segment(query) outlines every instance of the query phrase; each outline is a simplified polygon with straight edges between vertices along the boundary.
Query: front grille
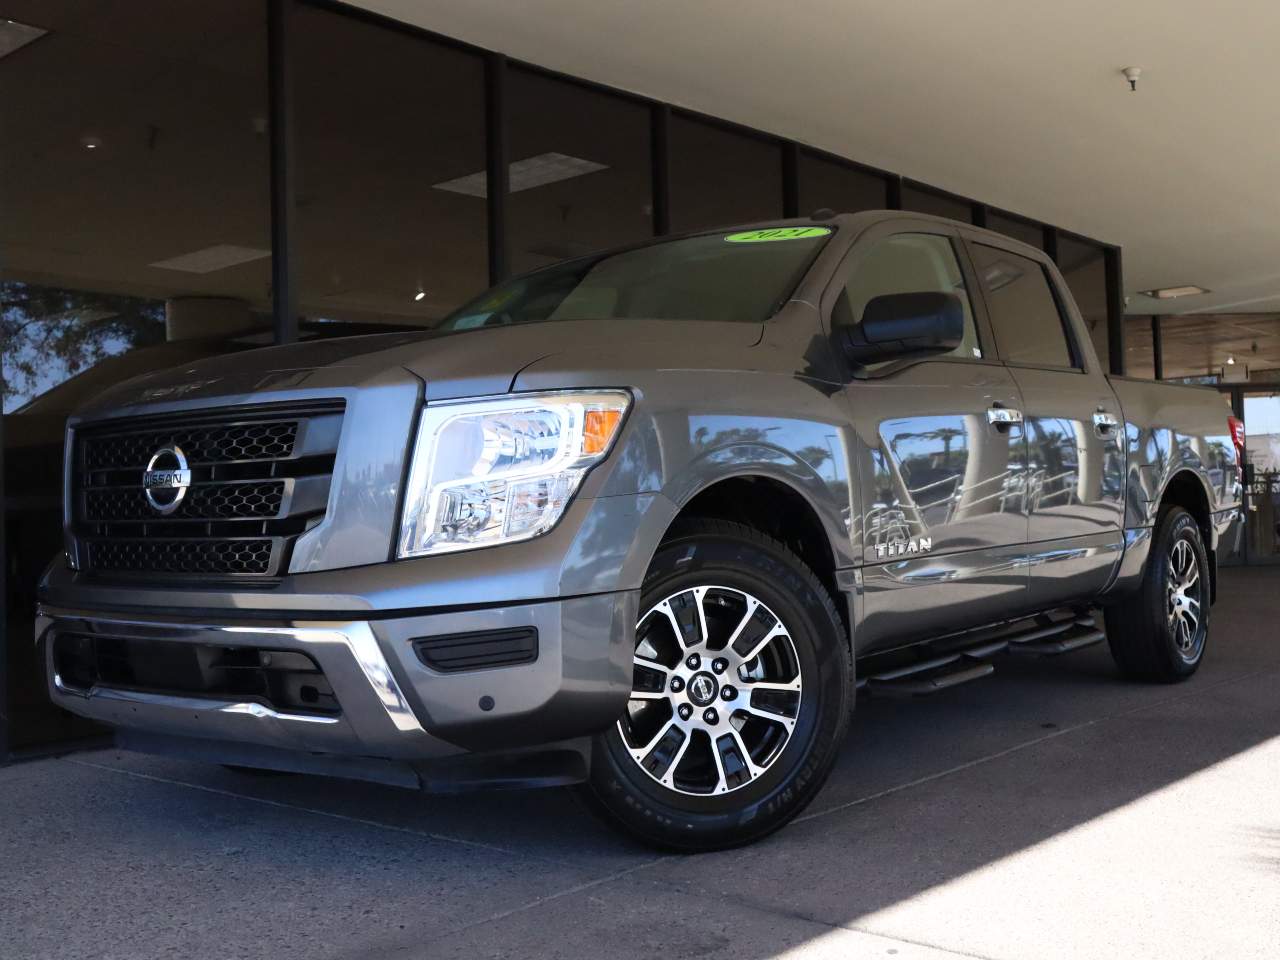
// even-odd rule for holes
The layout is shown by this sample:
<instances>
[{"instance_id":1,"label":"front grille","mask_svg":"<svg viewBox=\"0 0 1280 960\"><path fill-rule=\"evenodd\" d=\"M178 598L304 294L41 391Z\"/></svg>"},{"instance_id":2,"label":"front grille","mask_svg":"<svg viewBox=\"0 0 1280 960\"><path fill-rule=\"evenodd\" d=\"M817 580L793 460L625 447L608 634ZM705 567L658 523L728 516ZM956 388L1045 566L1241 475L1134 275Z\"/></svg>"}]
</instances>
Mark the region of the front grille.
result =
<instances>
[{"instance_id":1,"label":"front grille","mask_svg":"<svg viewBox=\"0 0 1280 960\"><path fill-rule=\"evenodd\" d=\"M224 519L278 516L284 501L285 481L280 480L264 482L242 482L230 484L206 484L192 487L171 517L181 519L201 518ZM136 488L85 489L85 519L91 522L145 521L155 519L156 511L146 499L140 486Z\"/></svg>"},{"instance_id":2,"label":"front grille","mask_svg":"<svg viewBox=\"0 0 1280 960\"><path fill-rule=\"evenodd\" d=\"M172 428L124 433L112 433L92 438L86 442L86 463L90 470L118 469L125 467L144 467L157 449L175 443L181 446L190 459L208 463L247 460L264 460L283 459L290 455L297 437L298 425L295 421L247 423L208 427L184 427L176 425Z\"/></svg>"},{"instance_id":3,"label":"front grille","mask_svg":"<svg viewBox=\"0 0 1280 960\"><path fill-rule=\"evenodd\" d=\"M53 658L56 671L65 685L84 691L99 686L161 694L171 694L255 702L279 711L331 715L341 712L332 689L319 665L303 652L249 647L234 647L72 633L54 637Z\"/></svg>"},{"instance_id":4,"label":"front grille","mask_svg":"<svg viewBox=\"0 0 1280 960\"><path fill-rule=\"evenodd\" d=\"M142 573L158 571L183 574L251 574L264 575L270 572L274 541L268 538L248 539L112 539L90 540L88 544L89 565L91 569Z\"/></svg>"},{"instance_id":5,"label":"front grille","mask_svg":"<svg viewBox=\"0 0 1280 960\"><path fill-rule=\"evenodd\" d=\"M82 569L107 575L169 575L177 577L274 577L286 570L295 539L324 519L342 419L340 401L287 406L275 405L203 411L82 426L76 431L72 477L72 531ZM156 469L173 470L179 466L172 454L156 454L176 448L184 454L190 474L189 484L174 503L175 489L153 490L154 504L143 489L143 474L156 457Z\"/></svg>"}]
</instances>

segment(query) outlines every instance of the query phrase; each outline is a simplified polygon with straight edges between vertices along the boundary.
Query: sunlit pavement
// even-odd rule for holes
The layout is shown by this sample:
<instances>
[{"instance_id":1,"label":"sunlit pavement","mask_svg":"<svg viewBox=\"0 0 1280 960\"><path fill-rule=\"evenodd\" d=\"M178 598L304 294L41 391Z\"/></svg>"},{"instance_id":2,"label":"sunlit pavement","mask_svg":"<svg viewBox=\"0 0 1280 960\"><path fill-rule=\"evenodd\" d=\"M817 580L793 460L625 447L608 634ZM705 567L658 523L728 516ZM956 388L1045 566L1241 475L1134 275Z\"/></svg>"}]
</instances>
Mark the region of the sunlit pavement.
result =
<instances>
[{"instance_id":1,"label":"sunlit pavement","mask_svg":"<svg viewBox=\"0 0 1280 960\"><path fill-rule=\"evenodd\" d=\"M993 678L923 700L861 700L852 735L832 780L800 822L752 848L701 857L663 857L621 839L594 820L568 790L436 799L383 787L298 777L251 777L189 763L104 750L0 769L0 958L70 957L321 958L497 957L724 958L804 957L1177 958L1280 957L1280 576L1279 570L1225 572L1207 662L1193 681L1177 686L1134 686L1118 681L1104 646L1053 660L1002 659Z\"/></svg>"}]
</instances>

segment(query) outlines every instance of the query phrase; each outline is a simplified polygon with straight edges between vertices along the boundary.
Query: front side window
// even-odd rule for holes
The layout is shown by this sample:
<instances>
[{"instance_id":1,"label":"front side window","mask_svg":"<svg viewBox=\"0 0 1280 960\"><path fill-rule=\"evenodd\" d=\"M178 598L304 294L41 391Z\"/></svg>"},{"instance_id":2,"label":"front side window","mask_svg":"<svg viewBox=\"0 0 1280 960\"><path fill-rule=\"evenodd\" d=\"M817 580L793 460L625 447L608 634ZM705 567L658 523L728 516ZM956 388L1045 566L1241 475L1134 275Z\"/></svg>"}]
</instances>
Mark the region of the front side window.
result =
<instances>
[{"instance_id":1,"label":"front side window","mask_svg":"<svg viewBox=\"0 0 1280 960\"><path fill-rule=\"evenodd\" d=\"M760 324L769 318L790 296L832 231L831 227L780 227L767 229L694 236L571 261L505 282L445 318L438 329L453 331L475 328L557 320L612 320L645 319L723 321Z\"/></svg>"},{"instance_id":2,"label":"front side window","mask_svg":"<svg viewBox=\"0 0 1280 960\"><path fill-rule=\"evenodd\" d=\"M946 236L918 233L903 233L877 241L864 255L855 258L844 289L835 306L832 317L833 326L860 323L868 302L879 296L907 293L942 292L957 295L962 303L965 320L964 338L959 347L945 356L975 358L982 356L967 288L951 242Z\"/></svg>"},{"instance_id":3,"label":"front side window","mask_svg":"<svg viewBox=\"0 0 1280 960\"><path fill-rule=\"evenodd\" d=\"M1007 363L1068 368L1075 366L1060 309L1041 264L1029 258L987 245L975 244L972 248L974 261L985 288L991 324L1002 359Z\"/></svg>"}]
</instances>

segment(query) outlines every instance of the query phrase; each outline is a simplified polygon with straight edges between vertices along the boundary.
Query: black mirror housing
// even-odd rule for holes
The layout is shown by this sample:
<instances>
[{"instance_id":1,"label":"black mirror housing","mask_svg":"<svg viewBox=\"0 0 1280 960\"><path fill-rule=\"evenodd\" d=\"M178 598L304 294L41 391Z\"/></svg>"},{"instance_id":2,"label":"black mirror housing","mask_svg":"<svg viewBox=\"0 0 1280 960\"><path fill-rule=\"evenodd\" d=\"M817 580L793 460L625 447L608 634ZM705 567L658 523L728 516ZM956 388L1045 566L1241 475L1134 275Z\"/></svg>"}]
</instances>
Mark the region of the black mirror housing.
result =
<instances>
[{"instance_id":1,"label":"black mirror housing","mask_svg":"<svg viewBox=\"0 0 1280 960\"><path fill-rule=\"evenodd\" d=\"M930 291L892 294L875 297L867 303L860 324L842 327L839 334L840 346L847 360L858 366L889 360L944 354L953 351L964 341L964 311L962 302L957 294Z\"/></svg>"}]
</instances>

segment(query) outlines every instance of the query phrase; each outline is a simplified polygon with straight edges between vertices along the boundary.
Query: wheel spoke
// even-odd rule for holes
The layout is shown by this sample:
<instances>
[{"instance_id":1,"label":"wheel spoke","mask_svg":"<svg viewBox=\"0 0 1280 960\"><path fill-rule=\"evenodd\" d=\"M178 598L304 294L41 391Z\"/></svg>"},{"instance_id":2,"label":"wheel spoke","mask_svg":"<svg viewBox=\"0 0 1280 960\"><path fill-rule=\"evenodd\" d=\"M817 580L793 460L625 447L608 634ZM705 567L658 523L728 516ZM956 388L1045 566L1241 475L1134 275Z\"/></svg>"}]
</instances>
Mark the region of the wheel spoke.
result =
<instances>
[{"instance_id":1,"label":"wheel spoke","mask_svg":"<svg viewBox=\"0 0 1280 960\"><path fill-rule=\"evenodd\" d=\"M741 737L737 730L730 726L729 733L733 740L737 750L741 757L748 773L748 779L753 780L764 771L756 766Z\"/></svg>"},{"instance_id":2,"label":"wheel spoke","mask_svg":"<svg viewBox=\"0 0 1280 960\"><path fill-rule=\"evenodd\" d=\"M638 761L642 761L647 758L652 751L669 731L674 728L679 729L679 726L675 720L671 720L661 728L657 734L646 745L631 750L632 756Z\"/></svg>"},{"instance_id":3,"label":"wheel spoke","mask_svg":"<svg viewBox=\"0 0 1280 960\"><path fill-rule=\"evenodd\" d=\"M787 631L781 622L777 622L751 649L747 654L741 656L741 663L749 663L753 660L777 637L786 635Z\"/></svg>"},{"instance_id":4,"label":"wheel spoke","mask_svg":"<svg viewBox=\"0 0 1280 960\"><path fill-rule=\"evenodd\" d=\"M731 652L734 645L739 638L742 632L751 620L760 604L754 598L748 597L746 600L746 612L731 634L726 645L725 650Z\"/></svg>"},{"instance_id":5,"label":"wheel spoke","mask_svg":"<svg viewBox=\"0 0 1280 960\"><path fill-rule=\"evenodd\" d=\"M787 715L770 710L765 707L759 707L750 703L745 703L736 708L754 716L773 723L779 723L786 727L789 732L794 726L796 721Z\"/></svg>"},{"instance_id":6,"label":"wheel spoke","mask_svg":"<svg viewBox=\"0 0 1280 960\"><path fill-rule=\"evenodd\" d=\"M670 673L670 668L658 661L642 657L637 654L633 658L633 663L634 667L653 671L661 673L665 679Z\"/></svg>"},{"instance_id":7,"label":"wheel spoke","mask_svg":"<svg viewBox=\"0 0 1280 960\"><path fill-rule=\"evenodd\" d=\"M670 785L671 781L693 738L690 732L686 730L683 741L670 761L658 776L665 785Z\"/></svg>"},{"instance_id":8,"label":"wheel spoke","mask_svg":"<svg viewBox=\"0 0 1280 960\"><path fill-rule=\"evenodd\" d=\"M714 793L718 793L727 792L727 780L724 768L723 760L719 751L716 737L709 734L710 746L710 750L716 770L716 775L717 779L712 791Z\"/></svg>"},{"instance_id":9,"label":"wheel spoke","mask_svg":"<svg viewBox=\"0 0 1280 960\"><path fill-rule=\"evenodd\" d=\"M659 691L642 691L633 689L630 695L631 700L651 701L664 700L670 699L667 691L663 690Z\"/></svg>"},{"instance_id":10,"label":"wheel spoke","mask_svg":"<svg viewBox=\"0 0 1280 960\"><path fill-rule=\"evenodd\" d=\"M746 682L744 686L748 693L756 691L770 691L790 693L799 693L801 689L801 681L797 678L796 680L784 683L760 681L754 682Z\"/></svg>"},{"instance_id":11,"label":"wheel spoke","mask_svg":"<svg viewBox=\"0 0 1280 960\"><path fill-rule=\"evenodd\" d=\"M658 609L665 614L670 623L677 642L683 650L686 646L684 632L677 618L668 601L664 601L659 605Z\"/></svg>"},{"instance_id":12,"label":"wheel spoke","mask_svg":"<svg viewBox=\"0 0 1280 960\"><path fill-rule=\"evenodd\" d=\"M704 606L704 601L708 588L702 587L693 589L694 601L697 613L700 633L700 639L699 644L705 646L709 640L709 634Z\"/></svg>"}]
</instances>

